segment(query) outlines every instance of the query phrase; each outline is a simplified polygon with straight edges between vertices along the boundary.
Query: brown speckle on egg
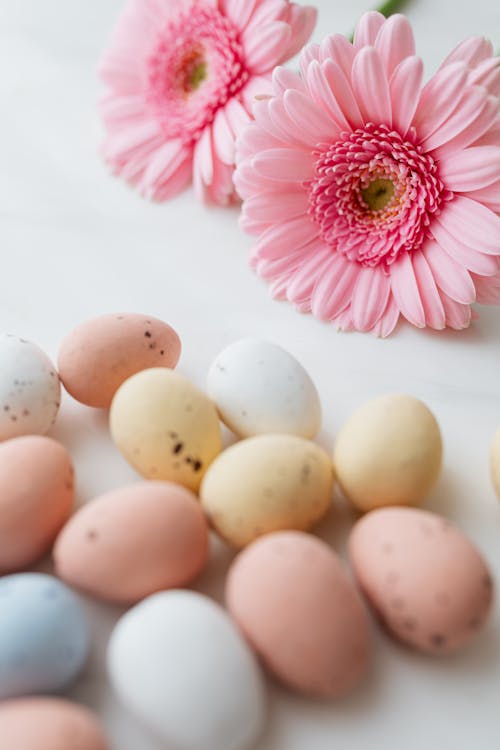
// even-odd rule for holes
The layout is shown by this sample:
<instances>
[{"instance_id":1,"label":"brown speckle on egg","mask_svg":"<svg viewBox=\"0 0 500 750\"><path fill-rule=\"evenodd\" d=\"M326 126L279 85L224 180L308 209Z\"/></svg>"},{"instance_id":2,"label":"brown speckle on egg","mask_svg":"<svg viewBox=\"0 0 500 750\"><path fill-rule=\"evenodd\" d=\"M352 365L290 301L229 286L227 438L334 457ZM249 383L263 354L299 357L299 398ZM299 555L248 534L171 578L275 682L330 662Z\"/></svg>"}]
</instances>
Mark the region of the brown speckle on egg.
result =
<instances>
[{"instance_id":1,"label":"brown speckle on egg","mask_svg":"<svg viewBox=\"0 0 500 750\"><path fill-rule=\"evenodd\" d=\"M184 445L182 442L178 442L173 446L172 451L173 454L179 454L183 449Z\"/></svg>"},{"instance_id":2,"label":"brown speckle on egg","mask_svg":"<svg viewBox=\"0 0 500 750\"><path fill-rule=\"evenodd\" d=\"M98 538L98 534L96 530L94 529L89 529L86 534L86 537L88 541L94 541Z\"/></svg>"},{"instance_id":3,"label":"brown speckle on egg","mask_svg":"<svg viewBox=\"0 0 500 750\"><path fill-rule=\"evenodd\" d=\"M436 634L432 634L430 638L431 645L437 648L441 648L445 646L446 644L446 638L443 634L437 633Z\"/></svg>"}]
</instances>

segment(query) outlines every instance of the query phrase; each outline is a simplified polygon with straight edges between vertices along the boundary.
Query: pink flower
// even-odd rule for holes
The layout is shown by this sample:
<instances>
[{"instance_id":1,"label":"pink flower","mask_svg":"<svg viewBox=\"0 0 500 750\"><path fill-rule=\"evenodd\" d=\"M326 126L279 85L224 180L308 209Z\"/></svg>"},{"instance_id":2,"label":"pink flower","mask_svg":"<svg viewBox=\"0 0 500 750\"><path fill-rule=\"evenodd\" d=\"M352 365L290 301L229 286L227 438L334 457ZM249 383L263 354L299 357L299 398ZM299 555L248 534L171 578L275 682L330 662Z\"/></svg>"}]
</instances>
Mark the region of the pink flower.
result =
<instances>
[{"instance_id":1,"label":"pink flower","mask_svg":"<svg viewBox=\"0 0 500 750\"><path fill-rule=\"evenodd\" d=\"M102 150L113 171L137 187L144 196L162 201L178 193L193 179L198 197L224 205L234 198L233 174L235 135L250 118L251 105L256 94L270 94L272 69L298 52L310 36L316 21L316 10L283 0L131 0L115 28L110 49L105 53L101 66L101 76L108 90L100 106L107 134Z\"/></svg>"},{"instance_id":2,"label":"pink flower","mask_svg":"<svg viewBox=\"0 0 500 750\"><path fill-rule=\"evenodd\" d=\"M493 57L491 44L480 38L469 39L457 47L427 84L422 87L423 63L416 55L410 23L400 14L387 19L373 11L362 17L352 46L342 35L329 36L321 45L308 45L300 57L301 77L280 67L274 72L272 98L254 103L255 122L245 127L239 142L235 184L244 201L240 226L259 237L250 261L260 275L271 282L272 294L345 330L357 329L385 337L391 333L401 315L417 327L465 329L471 320L471 302L500 304L500 59Z\"/></svg>"}]
</instances>

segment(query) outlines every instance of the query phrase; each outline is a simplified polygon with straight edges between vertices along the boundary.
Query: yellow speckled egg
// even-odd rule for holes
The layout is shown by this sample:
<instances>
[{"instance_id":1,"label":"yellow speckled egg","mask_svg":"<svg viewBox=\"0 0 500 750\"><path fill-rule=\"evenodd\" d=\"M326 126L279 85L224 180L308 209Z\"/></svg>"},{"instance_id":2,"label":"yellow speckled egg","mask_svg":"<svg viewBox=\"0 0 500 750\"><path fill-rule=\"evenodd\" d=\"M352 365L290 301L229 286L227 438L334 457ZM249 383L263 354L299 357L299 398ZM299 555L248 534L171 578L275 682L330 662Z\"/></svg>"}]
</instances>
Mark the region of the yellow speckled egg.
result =
<instances>
[{"instance_id":1,"label":"yellow speckled egg","mask_svg":"<svg viewBox=\"0 0 500 750\"><path fill-rule=\"evenodd\" d=\"M272 531L291 529L306 531L322 518L330 506L334 479L332 464L327 454L316 444L297 436L280 434L266 434L244 440L232 446L219 456L209 469L203 481L200 492L202 506L215 530L228 542L238 548L244 547L258 537Z\"/></svg>"},{"instance_id":2,"label":"yellow speckled egg","mask_svg":"<svg viewBox=\"0 0 500 750\"><path fill-rule=\"evenodd\" d=\"M424 500L439 476L442 459L442 442L438 422L425 404L412 396L400 394L391 394L379 397L360 407L347 421L340 430L334 449L334 464L337 478L344 493L362 512L384 506L417 504Z\"/></svg>"},{"instance_id":3,"label":"yellow speckled egg","mask_svg":"<svg viewBox=\"0 0 500 750\"><path fill-rule=\"evenodd\" d=\"M221 434L219 421L215 407L208 397L177 372L164 368L153 368L137 373L122 384L113 398L110 413L110 427L113 440L128 462L143 476L150 479L161 479L175 482L197 491L208 466L221 451Z\"/></svg>"}]
</instances>

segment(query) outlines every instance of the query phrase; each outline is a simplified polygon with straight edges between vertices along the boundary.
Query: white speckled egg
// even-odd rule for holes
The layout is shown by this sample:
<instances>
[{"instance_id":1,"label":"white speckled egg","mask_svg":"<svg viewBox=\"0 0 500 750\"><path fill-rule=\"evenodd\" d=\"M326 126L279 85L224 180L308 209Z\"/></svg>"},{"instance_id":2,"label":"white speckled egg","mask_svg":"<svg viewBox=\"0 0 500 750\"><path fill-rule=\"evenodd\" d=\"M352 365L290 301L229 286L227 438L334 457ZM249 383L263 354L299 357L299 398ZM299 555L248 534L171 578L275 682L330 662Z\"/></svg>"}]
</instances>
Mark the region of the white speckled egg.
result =
<instances>
[{"instance_id":1,"label":"white speckled egg","mask_svg":"<svg viewBox=\"0 0 500 750\"><path fill-rule=\"evenodd\" d=\"M210 367L207 384L209 394L217 406L221 418L230 429L242 438L264 433L288 433L310 438L318 432L321 422L321 408L318 393L310 377L303 367L290 353L270 342L253 338L245 338L230 345L219 354Z\"/></svg>"},{"instance_id":2,"label":"white speckled egg","mask_svg":"<svg viewBox=\"0 0 500 750\"><path fill-rule=\"evenodd\" d=\"M201 480L209 465L221 450L221 431L216 409L210 399L181 374L167 368L152 368L138 373L129 378L120 386L113 399L110 412L110 427L113 440L128 462L145 478L166 480L181 484L194 491L198 490Z\"/></svg>"},{"instance_id":3,"label":"white speckled egg","mask_svg":"<svg viewBox=\"0 0 500 750\"><path fill-rule=\"evenodd\" d=\"M86 660L89 644L88 629L82 606L71 590L53 576L37 573L21 573L0 578L0 700L28 695L56 692L70 684L78 675Z\"/></svg>"},{"instance_id":4,"label":"white speckled egg","mask_svg":"<svg viewBox=\"0 0 500 750\"><path fill-rule=\"evenodd\" d=\"M0 440L30 434L45 434L54 422L60 405L60 384L58 375L53 364L44 352L33 343L10 334L1 334L0 339Z\"/></svg>"},{"instance_id":5,"label":"white speckled egg","mask_svg":"<svg viewBox=\"0 0 500 750\"><path fill-rule=\"evenodd\" d=\"M270 434L256 436L236 443L221 454L208 469L201 486L200 495L202 506L216 532L235 547L243 547L258 537L273 531L289 529L307 531L323 517L331 505L334 478L332 464L328 455L315 443L293 435Z\"/></svg>"},{"instance_id":6,"label":"white speckled egg","mask_svg":"<svg viewBox=\"0 0 500 750\"><path fill-rule=\"evenodd\" d=\"M246 750L252 748L262 730L265 716L265 697L261 674L255 659L245 641L222 608L203 595L189 591L177 590L153 595L131 609L118 622L112 634L108 649L108 668L113 685L126 706L165 741L165 746L177 750Z\"/></svg>"},{"instance_id":7,"label":"white speckled egg","mask_svg":"<svg viewBox=\"0 0 500 750\"><path fill-rule=\"evenodd\" d=\"M437 480L441 469L442 453L442 442L439 426L433 414L423 402L411 396L403 394L388 394L374 399L358 408L343 425L338 435L334 448L334 465L338 481L344 493L359 510L365 511L384 506L417 504L424 500Z\"/></svg>"}]
</instances>

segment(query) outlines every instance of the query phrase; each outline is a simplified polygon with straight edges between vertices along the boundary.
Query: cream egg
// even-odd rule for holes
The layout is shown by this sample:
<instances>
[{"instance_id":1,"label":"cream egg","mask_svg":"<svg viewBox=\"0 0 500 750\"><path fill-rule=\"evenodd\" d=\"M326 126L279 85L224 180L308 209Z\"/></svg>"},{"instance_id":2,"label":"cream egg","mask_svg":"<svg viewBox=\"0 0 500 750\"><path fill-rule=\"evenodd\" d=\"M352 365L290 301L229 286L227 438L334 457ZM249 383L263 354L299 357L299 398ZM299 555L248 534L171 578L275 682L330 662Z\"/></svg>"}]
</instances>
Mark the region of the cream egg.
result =
<instances>
[{"instance_id":1,"label":"cream egg","mask_svg":"<svg viewBox=\"0 0 500 750\"><path fill-rule=\"evenodd\" d=\"M274 343L254 338L246 338L233 343L219 354L210 367L207 384L208 393L217 406L221 418L228 427L240 437L247 437L264 433L289 433L311 439L319 430L321 423L321 408L318 393L308 373L292 355Z\"/></svg>"},{"instance_id":2,"label":"cream egg","mask_svg":"<svg viewBox=\"0 0 500 750\"><path fill-rule=\"evenodd\" d=\"M352 532L349 544L350 559L361 589L390 634L418 650L435 654L447 653L462 648L475 636L485 623L492 601L493 581L487 566L481 555L463 533L442 517L420 509L408 508L385 508L373 511L357 522Z\"/></svg>"},{"instance_id":3,"label":"cream egg","mask_svg":"<svg viewBox=\"0 0 500 750\"><path fill-rule=\"evenodd\" d=\"M204 510L217 533L235 547L243 547L258 537L269 532L284 529L308 530L322 518L331 506L334 477L331 459L318 445L297 436L272 434L252 437L231 446L218 457L207 471L200 490L200 499Z\"/></svg>"},{"instance_id":4,"label":"cream egg","mask_svg":"<svg viewBox=\"0 0 500 750\"><path fill-rule=\"evenodd\" d=\"M94 715L84 707L62 699L50 698L26 698L2 702L0 706L0 736L1 746L7 750L80 750L110 750L100 723Z\"/></svg>"},{"instance_id":5,"label":"cream egg","mask_svg":"<svg viewBox=\"0 0 500 750\"><path fill-rule=\"evenodd\" d=\"M71 459L65 448L53 439L43 436L22 436L0 444L0 575L19 570L34 563L49 550L56 536L71 513L74 494L74 473Z\"/></svg>"},{"instance_id":6,"label":"cream egg","mask_svg":"<svg viewBox=\"0 0 500 750\"><path fill-rule=\"evenodd\" d=\"M392 394L379 397L360 407L343 425L338 435L334 448L334 465L338 481L345 495L360 511L367 511L381 506L417 504L423 501L434 485L440 473L442 458L442 442L438 423L426 405L414 397L400 394Z\"/></svg>"},{"instance_id":7,"label":"cream egg","mask_svg":"<svg viewBox=\"0 0 500 750\"><path fill-rule=\"evenodd\" d=\"M221 431L216 409L208 397L177 372L163 368L153 368L136 374L123 383L116 393L111 406L110 417L110 427L113 440L128 462L145 478L169 480L197 491L207 468L221 450Z\"/></svg>"},{"instance_id":8,"label":"cream egg","mask_svg":"<svg viewBox=\"0 0 500 750\"><path fill-rule=\"evenodd\" d=\"M350 692L366 674L370 663L371 645L368 617L361 600L336 553L318 538L299 532L276 532L257 540L238 555L229 572L226 587L226 598L229 611L268 669L286 685L301 692L324 698L335 697Z\"/></svg>"},{"instance_id":9,"label":"cream egg","mask_svg":"<svg viewBox=\"0 0 500 750\"><path fill-rule=\"evenodd\" d=\"M77 400L92 407L108 408L117 389L127 378L140 371L154 367L174 368L179 360L181 349L181 342L175 330L166 323L151 316L134 313L119 313L105 315L83 322L68 334L61 345L58 358L58 365L61 379L66 390Z\"/></svg>"},{"instance_id":10,"label":"cream egg","mask_svg":"<svg viewBox=\"0 0 500 750\"><path fill-rule=\"evenodd\" d=\"M184 487L166 482L143 482L113 490L84 505L63 529L54 547L54 558L57 575L69 584L83 590L95 597L122 603L132 603L162 589L180 587L191 582L200 572L206 563L208 554L208 527L196 496Z\"/></svg>"},{"instance_id":11,"label":"cream egg","mask_svg":"<svg viewBox=\"0 0 500 750\"><path fill-rule=\"evenodd\" d=\"M110 639L108 650L108 666L112 684L127 708L162 738L166 747L182 750L251 750L261 733L265 718L265 693L260 670L252 653L224 610L208 598L191 591L176 590L153 595L131 609L117 623Z\"/></svg>"},{"instance_id":12,"label":"cream egg","mask_svg":"<svg viewBox=\"0 0 500 750\"><path fill-rule=\"evenodd\" d=\"M60 404L60 384L58 375L53 364L44 352L34 343L10 334L1 334L0 339L0 441L27 434L45 434L55 421Z\"/></svg>"}]
</instances>

